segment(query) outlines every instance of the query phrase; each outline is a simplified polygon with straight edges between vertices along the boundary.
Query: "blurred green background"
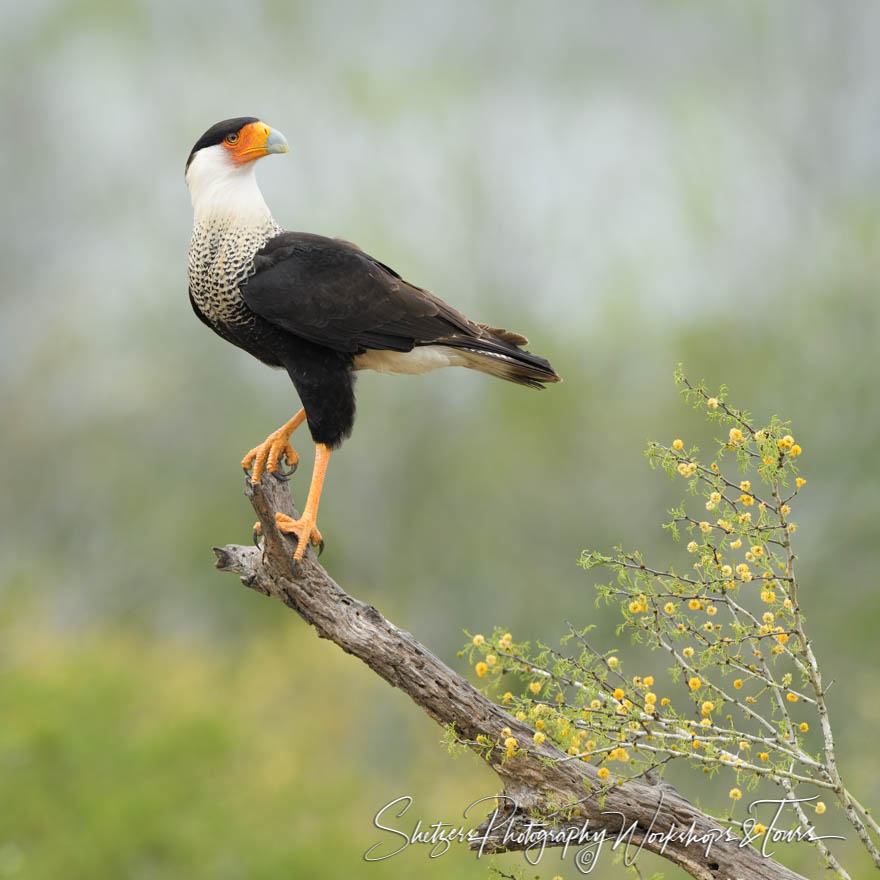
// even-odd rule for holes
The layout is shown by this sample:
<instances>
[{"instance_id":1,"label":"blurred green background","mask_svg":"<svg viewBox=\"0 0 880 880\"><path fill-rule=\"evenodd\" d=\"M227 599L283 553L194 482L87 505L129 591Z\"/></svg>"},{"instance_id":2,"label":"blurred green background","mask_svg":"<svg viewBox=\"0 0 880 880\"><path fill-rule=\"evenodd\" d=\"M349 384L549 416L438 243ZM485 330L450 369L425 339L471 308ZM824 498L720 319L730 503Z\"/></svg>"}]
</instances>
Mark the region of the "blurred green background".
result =
<instances>
[{"instance_id":1,"label":"blurred green background","mask_svg":"<svg viewBox=\"0 0 880 880\"><path fill-rule=\"evenodd\" d=\"M434 722L287 611L212 570L212 544L249 541L253 513L243 496L239 458L298 407L290 382L213 337L190 313L184 267L192 218L182 168L194 140L214 121L255 114L287 134L292 154L261 163L259 177L271 209L285 227L347 237L474 317L525 332L567 381L540 394L454 369L418 378L361 375L357 430L332 463L320 513L327 569L352 593L374 604L454 666L463 633L503 624L517 635L556 641L569 620L599 623L610 646L613 612L594 609L591 581L575 564L581 550L623 542L663 560L679 555L658 525L679 491L641 458L646 438L711 441L701 420L678 402L670 376L680 360L693 378L731 384L733 400L764 419L774 412L792 418L808 483L798 514L804 608L828 679L843 768L863 802L880 804L878 662L878 367L880 8L866 2L501 2L136 2L34 0L0 7L0 94L5 122L0 170L0 390L3 402L3 484L0 496L0 878L75 878L486 877L487 865L461 850L431 861L421 848L366 866L374 812L400 794L414 796L413 820L458 822L465 805L498 789L494 775L469 758L449 759ZM709 806L722 804L729 781L682 776L681 790ZM857 877L869 872L851 829L837 851ZM306 435L297 436L303 463L292 487L301 502L312 460ZM551 853L529 876L576 876ZM814 856L803 846L787 855L794 867L818 877ZM604 858L602 876L624 876ZM846 834L829 808L827 828Z\"/></svg>"}]
</instances>

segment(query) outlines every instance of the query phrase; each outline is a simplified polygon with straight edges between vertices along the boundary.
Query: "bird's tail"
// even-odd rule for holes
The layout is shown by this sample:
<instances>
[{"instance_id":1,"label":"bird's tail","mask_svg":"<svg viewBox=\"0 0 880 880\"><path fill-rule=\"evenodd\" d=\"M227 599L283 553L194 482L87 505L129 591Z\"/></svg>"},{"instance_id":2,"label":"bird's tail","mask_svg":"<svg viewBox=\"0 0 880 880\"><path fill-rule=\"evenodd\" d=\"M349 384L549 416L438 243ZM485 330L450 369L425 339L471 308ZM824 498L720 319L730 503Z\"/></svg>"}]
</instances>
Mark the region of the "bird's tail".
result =
<instances>
[{"instance_id":1,"label":"bird's tail","mask_svg":"<svg viewBox=\"0 0 880 880\"><path fill-rule=\"evenodd\" d=\"M554 370L548 360L521 348L528 340L516 332L480 325L482 333L479 337L457 337L437 341L440 343L456 349L467 367L531 388L542 389L547 383L562 382L561 378Z\"/></svg>"}]
</instances>

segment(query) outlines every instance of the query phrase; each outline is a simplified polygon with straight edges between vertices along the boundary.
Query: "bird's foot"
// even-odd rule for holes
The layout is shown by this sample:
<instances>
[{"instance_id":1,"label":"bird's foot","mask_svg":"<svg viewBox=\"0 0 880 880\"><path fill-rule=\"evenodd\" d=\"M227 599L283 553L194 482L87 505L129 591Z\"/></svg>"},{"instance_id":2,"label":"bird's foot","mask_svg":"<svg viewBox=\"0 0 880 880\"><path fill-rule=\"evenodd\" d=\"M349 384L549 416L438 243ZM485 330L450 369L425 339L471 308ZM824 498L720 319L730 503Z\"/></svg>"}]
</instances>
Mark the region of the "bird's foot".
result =
<instances>
[{"instance_id":1,"label":"bird's foot","mask_svg":"<svg viewBox=\"0 0 880 880\"><path fill-rule=\"evenodd\" d=\"M299 520L295 520L291 517L276 511L276 524L279 530L286 534L292 534L296 536L298 543L293 559L294 567L302 559L309 543L318 547L318 556L324 550L324 541L316 526L314 517L302 516Z\"/></svg>"},{"instance_id":2,"label":"bird's foot","mask_svg":"<svg viewBox=\"0 0 880 880\"><path fill-rule=\"evenodd\" d=\"M287 424L283 427L270 434L264 442L250 450L242 461L242 467L246 473L252 468L251 482L261 483L264 472L272 473L284 480L288 479L295 470L300 459L288 440L292 432ZM282 460L292 467L288 473L281 469Z\"/></svg>"}]
</instances>

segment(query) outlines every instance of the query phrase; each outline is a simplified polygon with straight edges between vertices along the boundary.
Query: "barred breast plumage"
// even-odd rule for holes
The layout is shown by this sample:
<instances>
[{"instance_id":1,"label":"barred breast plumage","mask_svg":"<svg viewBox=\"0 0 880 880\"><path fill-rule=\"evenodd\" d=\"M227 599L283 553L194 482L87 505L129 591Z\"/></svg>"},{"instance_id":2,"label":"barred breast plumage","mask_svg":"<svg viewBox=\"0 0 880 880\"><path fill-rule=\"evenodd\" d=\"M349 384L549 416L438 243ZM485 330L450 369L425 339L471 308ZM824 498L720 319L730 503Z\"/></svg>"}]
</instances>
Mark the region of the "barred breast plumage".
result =
<instances>
[{"instance_id":1,"label":"barred breast plumage","mask_svg":"<svg viewBox=\"0 0 880 880\"><path fill-rule=\"evenodd\" d=\"M254 272L254 256L263 245L283 230L270 218L259 226L243 226L217 219L194 224L188 258L188 271L190 291L195 305L214 326L224 324L231 327L254 324L255 314L245 305L238 288Z\"/></svg>"}]
</instances>

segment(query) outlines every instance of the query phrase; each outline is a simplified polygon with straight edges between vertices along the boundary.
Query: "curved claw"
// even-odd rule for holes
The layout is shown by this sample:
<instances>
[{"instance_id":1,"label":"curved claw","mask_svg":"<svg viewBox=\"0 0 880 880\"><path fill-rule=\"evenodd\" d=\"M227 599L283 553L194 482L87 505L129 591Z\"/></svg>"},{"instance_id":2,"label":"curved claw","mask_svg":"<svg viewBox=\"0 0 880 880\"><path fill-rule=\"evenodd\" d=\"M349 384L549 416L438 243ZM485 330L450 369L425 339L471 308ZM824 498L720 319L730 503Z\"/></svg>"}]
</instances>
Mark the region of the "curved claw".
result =
<instances>
[{"instance_id":1,"label":"curved claw","mask_svg":"<svg viewBox=\"0 0 880 880\"><path fill-rule=\"evenodd\" d=\"M262 525L260 521L257 521L252 528L252 532L253 542L256 547L260 548L260 539L262 536Z\"/></svg>"},{"instance_id":2,"label":"curved claw","mask_svg":"<svg viewBox=\"0 0 880 880\"><path fill-rule=\"evenodd\" d=\"M288 482L297 469L297 465L295 462L288 471L284 471L280 463L279 463L276 469L269 472L278 480L284 482Z\"/></svg>"},{"instance_id":3,"label":"curved claw","mask_svg":"<svg viewBox=\"0 0 880 880\"><path fill-rule=\"evenodd\" d=\"M321 539L318 546L317 556L320 557L323 552L325 547L325 543L323 539Z\"/></svg>"}]
</instances>

